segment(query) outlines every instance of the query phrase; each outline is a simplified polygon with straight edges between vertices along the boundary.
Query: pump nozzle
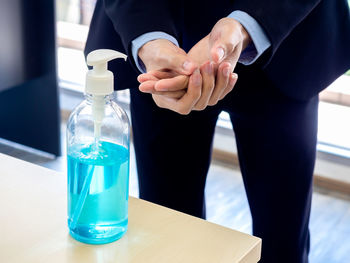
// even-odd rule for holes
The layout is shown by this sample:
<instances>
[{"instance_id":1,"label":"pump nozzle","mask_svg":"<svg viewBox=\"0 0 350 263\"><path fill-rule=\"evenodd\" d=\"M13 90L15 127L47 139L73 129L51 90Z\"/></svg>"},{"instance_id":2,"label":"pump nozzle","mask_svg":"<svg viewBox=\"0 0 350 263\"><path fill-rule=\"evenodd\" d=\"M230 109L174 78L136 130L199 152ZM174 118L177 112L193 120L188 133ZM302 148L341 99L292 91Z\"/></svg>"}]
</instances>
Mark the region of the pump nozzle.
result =
<instances>
[{"instance_id":1,"label":"pump nozzle","mask_svg":"<svg viewBox=\"0 0 350 263\"><path fill-rule=\"evenodd\" d=\"M103 96L111 94L113 91L113 73L107 69L107 63L111 60L118 58L123 58L124 60L128 59L126 55L120 52L108 49L100 49L92 51L88 54L87 59L87 63L89 66L93 66L93 69L88 71L86 79L86 92L93 95L101 95Z\"/></svg>"}]
</instances>

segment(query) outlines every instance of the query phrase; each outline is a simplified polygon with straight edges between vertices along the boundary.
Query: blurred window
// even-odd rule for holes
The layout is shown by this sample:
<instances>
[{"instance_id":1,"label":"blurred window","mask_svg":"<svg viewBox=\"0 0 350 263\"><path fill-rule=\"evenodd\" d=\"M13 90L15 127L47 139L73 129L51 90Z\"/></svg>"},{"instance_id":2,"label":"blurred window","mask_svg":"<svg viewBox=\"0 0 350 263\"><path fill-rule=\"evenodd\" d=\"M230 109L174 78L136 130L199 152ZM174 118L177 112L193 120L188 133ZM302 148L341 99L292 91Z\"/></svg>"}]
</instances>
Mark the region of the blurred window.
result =
<instances>
[{"instance_id":1,"label":"blurred window","mask_svg":"<svg viewBox=\"0 0 350 263\"><path fill-rule=\"evenodd\" d=\"M57 20L59 21L63 21L71 23L86 25L88 26L90 23L94 8L96 1L97 0L56 0Z\"/></svg>"}]
</instances>

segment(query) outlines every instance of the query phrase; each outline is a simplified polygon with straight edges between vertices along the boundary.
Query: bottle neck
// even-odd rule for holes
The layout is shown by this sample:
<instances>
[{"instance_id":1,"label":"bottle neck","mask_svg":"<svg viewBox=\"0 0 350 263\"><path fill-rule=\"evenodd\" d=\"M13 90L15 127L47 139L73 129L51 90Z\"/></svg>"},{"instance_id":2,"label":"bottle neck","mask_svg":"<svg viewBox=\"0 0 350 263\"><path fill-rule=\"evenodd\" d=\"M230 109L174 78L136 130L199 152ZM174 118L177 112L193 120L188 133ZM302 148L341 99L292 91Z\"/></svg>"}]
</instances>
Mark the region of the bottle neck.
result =
<instances>
[{"instance_id":1,"label":"bottle neck","mask_svg":"<svg viewBox=\"0 0 350 263\"><path fill-rule=\"evenodd\" d=\"M100 101L104 101L104 103L107 103L112 100L113 96L112 94L106 95L93 95L89 93L85 93L84 95L86 100L91 104L92 104L94 99L98 99Z\"/></svg>"}]
</instances>

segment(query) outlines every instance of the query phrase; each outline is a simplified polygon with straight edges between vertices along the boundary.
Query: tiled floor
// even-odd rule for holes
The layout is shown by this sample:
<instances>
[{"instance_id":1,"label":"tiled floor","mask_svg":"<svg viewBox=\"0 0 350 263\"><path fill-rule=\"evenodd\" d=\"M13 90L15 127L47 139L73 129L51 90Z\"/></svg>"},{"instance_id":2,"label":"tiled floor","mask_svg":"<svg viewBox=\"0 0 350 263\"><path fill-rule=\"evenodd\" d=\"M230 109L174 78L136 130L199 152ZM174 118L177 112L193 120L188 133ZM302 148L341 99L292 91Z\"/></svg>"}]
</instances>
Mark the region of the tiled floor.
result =
<instances>
[{"instance_id":1,"label":"tiled floor","mask_svg":"<svg viewBox=\"0 0 350 263\"><path fill-rule=\"evenodd\" d=\"M349 262L350 241L350 196L347 196L329 192L321 189L315 189L313 199L313 203L310 227L312 236L311 241L312 247L310 258L310 263L345 263ZM209 221L248 233L251 233L251 219L247 201L239 170L233 167L229 167L214 161L209 171L208 179L206 189L207 213ZM65 174L66 168L66 158L64 153L62 157L53 159L47 156L42 156L26 151L21 150L2 144L0 140L0 152L40 165L56 170L61 171ZM133 149L131 150L130 194L134 196L138 196L137 174Z\"/></svg>"}]
</instances>

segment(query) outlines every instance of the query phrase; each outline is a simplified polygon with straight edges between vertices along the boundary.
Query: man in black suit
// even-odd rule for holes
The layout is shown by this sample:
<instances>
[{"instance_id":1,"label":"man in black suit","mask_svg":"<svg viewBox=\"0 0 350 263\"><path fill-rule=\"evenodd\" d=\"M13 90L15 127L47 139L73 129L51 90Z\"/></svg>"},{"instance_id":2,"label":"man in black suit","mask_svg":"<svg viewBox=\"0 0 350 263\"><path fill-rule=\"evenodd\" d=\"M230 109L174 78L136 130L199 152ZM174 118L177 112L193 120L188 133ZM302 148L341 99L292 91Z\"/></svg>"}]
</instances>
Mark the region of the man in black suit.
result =
<instances>
[{"instance_id":1,"label":"man in black suit","mask_svg":"<svg viewBox=\"0 0 350 263\"><path fill-rule=\"evenodd\" d=\"M184 1L98 0L92 21L85 53L98 48L111 48L129 54L130 65L125 65L118 61L111 63L111 69L115 74L115 89L130 89L131 101L131 115L141 198L200 217L205 218L204 186L210 161L213 134L219 113L223 110L229 113L234 129L242 174L253 219L253 234L263 239L262 262L308 262L310 238L308 227L312 192L312 177L316 153L318 93L350 67L350 18L346 0L250 0ZM139 76L140 90L136 80L140 72L145 74Z\"/></svg>"}]
</instances>

